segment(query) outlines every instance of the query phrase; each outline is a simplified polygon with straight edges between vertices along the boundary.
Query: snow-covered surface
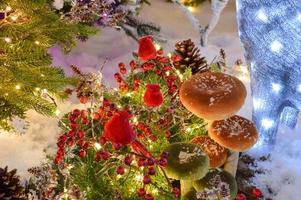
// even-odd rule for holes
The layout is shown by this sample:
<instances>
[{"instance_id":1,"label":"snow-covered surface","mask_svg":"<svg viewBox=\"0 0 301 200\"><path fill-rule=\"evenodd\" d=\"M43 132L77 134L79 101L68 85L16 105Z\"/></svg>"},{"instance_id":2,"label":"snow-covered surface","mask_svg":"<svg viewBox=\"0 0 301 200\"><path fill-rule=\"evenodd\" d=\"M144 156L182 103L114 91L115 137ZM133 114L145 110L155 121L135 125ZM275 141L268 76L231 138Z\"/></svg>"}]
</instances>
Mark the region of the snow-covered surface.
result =
<instances>
[{"instance_id":1,"label":"snow-covered surface","mask_svg":"<svg viewBox=\"0 0 301 200\"><path fill-rule=\"evenodd\" d=\"M110 86L114 86L113 75L118 68L118 64L121 60L127 63L131 60L131 53L137 49L137 44L123 33L112 29L107 28L102 30L99 34L94 36L84 43L80 43L70 54L66 55L58 48L54 48L50 50L53 55L55 65L63 67L68 74L72 73L68 66L72 64L78 65L84 71L97 71L106 58L108 61L103 71L105 83ZM60 131L57 126L57 120L44 117L33 112L28 112L28 119L30 125L29 129L25 135L16 135L0 133L0 166L8 165L11 168L17 168L20 174L26 178L28 168L39 164L44 159L46 154L54 151L56 138ZM301 192L299 188L301 188L301 126L299 121L299 127L294 131L287 130L285 127L282 127L279 135L278 144L273 154L271 163L263 163L260 165L271 170L269 174L258 176L255 182L262 184L268 184L271 189L277 194L273 199L278 200L290 199L291 200L299 200ZM161 45L165 48L165 52L171 51L175 42L184 39L192 38L197 44L200 38L197 31L178 8L174 5L161 0L152 0L152 6L145 5L141 13L142 18L156 23L161 25L164 36L168 39L168 43ZM235 1L230 1L223 13L219 23L209 38L209 45L201 51L205 54L210 62L218 53L221 47L227 52L227 64L232 65L238 58L243 59L243 50L240 43L237 32L235 13ZM205 24L209 21L210 15L210 6L208 2L200 6L194 14L200 19L201 24ZM248 91L248 97L244 106L239 113L241 115L251 119L251 104L249 82L245 80ZM73 99L67 102L59 102L59 107L62 114L79 105L74 97Z\"/></svg>"}]
</instances>

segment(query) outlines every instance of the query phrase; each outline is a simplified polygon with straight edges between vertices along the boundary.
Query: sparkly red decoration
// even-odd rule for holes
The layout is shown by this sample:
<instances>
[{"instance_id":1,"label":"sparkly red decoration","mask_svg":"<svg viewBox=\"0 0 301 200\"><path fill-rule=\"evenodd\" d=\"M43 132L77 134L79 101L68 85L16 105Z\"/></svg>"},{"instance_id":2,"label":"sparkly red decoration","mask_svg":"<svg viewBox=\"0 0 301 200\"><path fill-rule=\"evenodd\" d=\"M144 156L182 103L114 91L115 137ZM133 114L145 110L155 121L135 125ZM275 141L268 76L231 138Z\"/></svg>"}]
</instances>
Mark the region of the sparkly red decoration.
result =
<instances>
[{"instance_id":1,"label":"sparkly red decoration","mask_svg":"<svg viewBox=\"0 0 301 200\"><path fill-rule=\"evenodd\" d=\"M139 58L143 60L147 60L154 59L156 56L156 50L152 40L152 37L150 36L145 36L139 39L139 47L138 54Z\"/></svg>"},{"instance_id":2,"label":"sparkly red decoration","mask_svg":"<svg viewBox=\"0 0 301 200\"><path fill-rule=\"evenodd\" d=\"M256 197L257 198L263 197L262 196L262 191L261 190L257 188L253 188L252 191L252 196Z\"/></svg>"},{"instance_id":3,"label":"sparkly red decoration","mask_svg":"<svg viewBox=\"0 0 301 200\"><path fill-rule=\"evenodd\" d=\"M244 194L240 193L236 196L235 200L247 200L246 196Z\"/></svg>"},{"instance_id":4,"label":"sparkly red decoration","mask_svg":"<svg viewBox=\"0 0 301 200\"><path fill-rule=\"evenodd\" d=\"M155 107L160 106L163 102L163 95L158 84L148 84L146 87L146 91L144 95L144 104L147 106L151 107Z\"/></svg>"},{"instance_id":5,"label":"sparkly red decoration","mask_svg":"<svg viewBox=\"0 0 301 200\"><path fill-rule=\"evenodd\" d=\"M82 95L79 99L82 104L86 104L88 100L87 97L83 96Z\"/></svg>"},{"instance_id":6,"label":"sparkly red decoration","mask_svg":"<svg viewBox=\"0 0 301 200\"><path fill-rule=\"evenodd\" d=\"M117 112L113 115L111 119L105 123L104 132L104 137L108 140L114 143L125 145L129 144L134 141L135 138L135 134L129 122L130 116L129 112L124 111L120 111L122 112Z\"/></svg>"}]
</instances>

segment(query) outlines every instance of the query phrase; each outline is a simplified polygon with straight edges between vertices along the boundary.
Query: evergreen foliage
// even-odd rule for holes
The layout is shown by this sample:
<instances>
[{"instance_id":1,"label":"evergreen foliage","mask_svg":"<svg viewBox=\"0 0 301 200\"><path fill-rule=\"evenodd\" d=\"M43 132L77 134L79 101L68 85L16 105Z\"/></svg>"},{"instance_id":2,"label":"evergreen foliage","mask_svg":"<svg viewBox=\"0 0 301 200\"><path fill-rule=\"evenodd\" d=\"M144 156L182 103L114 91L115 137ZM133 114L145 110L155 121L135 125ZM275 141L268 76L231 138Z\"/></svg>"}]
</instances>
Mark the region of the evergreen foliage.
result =
<instances>
[{"instance_id":1,"label":"evergreen foliage","mask_svg":"<svg viewBox=\"0 0 301 200\"><path fill-rule=\"evenodd\" d=\"M0 128L10 129L9 121L16 117L24 118L26 110L33 109L42 114L47 115L53 115L56 109L56 105L47 98L48 94L61 98L67 97L62 91L66 85L75 84L76 79L65 77L63 70L52 66L51 63L51 56L47 51L47 49L57 44L63 47L66 52L75 46L77 36L87 36L96 32L96 29L82 24L73 24L61 21L59 17L51 7L52 1L48 0L0 0L0 11L4 11L7 18L0 20L0 122Z\"/></svg>"}]
</instances>

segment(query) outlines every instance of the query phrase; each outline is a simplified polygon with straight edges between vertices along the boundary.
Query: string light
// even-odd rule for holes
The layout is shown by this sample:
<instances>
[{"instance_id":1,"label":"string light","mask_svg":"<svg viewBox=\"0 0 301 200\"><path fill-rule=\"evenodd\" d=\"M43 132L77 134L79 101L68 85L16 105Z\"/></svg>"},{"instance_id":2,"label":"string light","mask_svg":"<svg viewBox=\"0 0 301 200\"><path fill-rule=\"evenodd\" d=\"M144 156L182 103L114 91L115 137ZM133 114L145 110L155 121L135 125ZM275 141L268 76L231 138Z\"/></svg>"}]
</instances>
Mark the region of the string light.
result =
<instances>
[{"instance_id":1,"label":"string light","mask_svg":"<svg viewBox=\"0 0 301 200\"><path fill-rule=\"evenodd\" d=\"M18 91L19 89L20 91L21 87L20 85L16 85L15 87Z\"/></svg>"},{"instance_id":2,"label":"string light","mask_svg":"<svg viewBox=\"0 0 301 200\"><path fill-rule=\"evenodd\" d=\"M100 150L102 147L99 143L95 142L97 143L94 143L94 148L95 146L96 150Z\"/></svg>"},{"instance_id":3,"label":"string light","mask_svg":"<svg viewBox=\"0 0 301 200\"><path fill-rule=\"evenodd\" d=\"M275 122L271 119L267 118L263 118L262 121L262 125L265 130L267 130L273 127L274 123Z\"/></svg>"},{"instance_id":4,"label":"string light","mask_svg":"<svg viewBox=\"0 0 301 200\"><path fill-rule=\"evenodd\" d=\"M161 49L161 46L159 44L155 43L154 45L156 50L157 50L157 51Z\"/></svg>"},{"instance_id":5,"label":"string light","mask_svg":"<svg viewBox=\"0 0 301 200\"><path fill-rule=\"evenodd\" d=\"M278 40L274 40L272 43L270 48L272 49L270 50L276 53L279 53L283 46Z\"/></svg>"},{"instance_id":6,"label":"string light","mask_svg":"<svg viewBox=\"0 0 301 200\"><path fill-rule=\"evenodd\" d=\"M35 44L39 45L41 43L39 41L35 41Z\"/></svg>"},{"instance_id":7,"label":"string light","mask_svg":"<svg viewBox=\"0 0 301 200\"><path fill-rule=\"evenodd\" d=\"M187 8L190 12L194 13L196 11L195 7L189 6Z\"/></svg>"},{"instance_id":8,"label":"string light","mask_svg":"<svg viewBox=\"0 0 301 200\"><path fill-rule=\"evenodd\" d=\"M143 180L143 176L140 174L139 174L135 176L135 180L139 182L141 182Z\"/></svg>"},{"instance_id":9,"label":"string light","mask_svg":"<svg viewBox=\"0 0 301 200\"><path fill-rule=\"evenodd\" d=\"M10 43L12 42L12 39L8 37L6 37L4 38L5 42Z\"/></svg>"},{"instance_id":10,"label":"string light","mask_svg":"<svg viewBox=\"0 0 301 200\"><path fill-rule=\"evenodd\" d=\"M268 22L268 18L266 14L265 13L264 9L262 7L257 13L257 18L261 20L262 22L267 23Z\"/></svg>"},{"instance_id":11,"label":"string light","mask_svg":"<svg viewBox=\"0 0 301 200\"><path fill-rule=\"evenodd\" d=\"M40 91L40 88L36 87L38 88L35 88L36 91Z\"/></svg>"},{"instance_id":12,"label":"string light","mask_svg":"<svg viewBox=\"0 0 301 200\"><path fill-rule=\"evenodd\" d=\"M14 21L16 21L18 18L18 16L16 15L12 15L10 18Z\"/></svg>"},{"instance_id":13,"label":"string light","mask_svg":"<svg viewBox=\"0 0 301 200\"><path fill-rule=\"evenodd\" d=\"M282 88L282 86L280 84L276 83L272 83L272 89L275 93L279 93Z\"/></svg>"},{"instance_id":14,"label":"string light","mask_svg":"<svg viewBox=\"0 0 301 200\"><path fill-rule=\"evenodd\" d=\"M193 129L189 127L187 128L186 129L187 132L191 132L192 130Z\"/></svg>"},{"instance_id":15,"label":"string light","mask_svg":"<svg viewBox=\"0 0 301 200\"><path fill-rule=\"evenodd\" d=\"M60 111L59 109L56 109L54 113L56 116L59 116L61 112Z\"/></svg>"},{"instance_id":16,"label":"string light","mask_svg":"<svg viewBox=\"0 0 301 200\"><path fill-rule=\"evenodd\" d=\"M13 9L9 6L7 6L5 10L7 12L9 12Z\"/></svg>"}]
</instances>

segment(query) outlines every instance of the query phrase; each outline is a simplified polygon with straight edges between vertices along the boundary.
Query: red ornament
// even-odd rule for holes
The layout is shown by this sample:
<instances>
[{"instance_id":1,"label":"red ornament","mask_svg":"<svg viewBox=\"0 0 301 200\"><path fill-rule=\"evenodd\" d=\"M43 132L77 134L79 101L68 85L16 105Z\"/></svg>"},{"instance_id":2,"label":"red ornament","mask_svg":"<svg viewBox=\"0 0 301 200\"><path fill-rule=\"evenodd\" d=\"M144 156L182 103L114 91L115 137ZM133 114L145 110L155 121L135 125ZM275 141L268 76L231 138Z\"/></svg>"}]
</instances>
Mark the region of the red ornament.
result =
<instances>
[{"instance_id":1,"label":"red ornament","mask_svg":"<svg viewBox=\"0 0 301 200\"><path fill-rule=\"evenodd\" d=\"M130 166L132 162L132 158L130 156L126 156L124 160L125 164L129 166Z\"/></svg>"},{"instance_id":2,"label":"red ornament","mask_svg":"<svg viewBox=\"0 0 301 200\"><path fill-rule=\"evenodd\" d=\"M144 95L144 104L147 106L151 107L155 107L160 106L163 102L163 95L161 91L160 90L160 86L157 84L148 84L146 87L146 91Z\"/></svg>"},{"instance_id":3,"label":"red ornament","mask_svg":"<svg viewBox=\"0 0 301 200\"><path fill-rule=\"evenodd\" d=\"M87 97L83 96L82 95L79 99L82 104L86 104L88 100Z\"/></svg>"},{"instance_id":4,"label":"red ornament","mask_svg":"<svg viewBox=\"0 0 301 200\"><path fill-rule=\"evenodd\" d=\"M145 36L139 39L139 47L138 54L139 58L143 60L147 60L154 59L156 56L156 52L157 54L155 47L153 43L152 38L151 36Z\"/></svg>"},{"instance_id":5,"label":"red ornament","mask_svg":"<svg viewBox=\"0 0 301 200\"><path fill-rule=\"evenodd\" d=\"M124 111L120 111L122 112L115 112L111 119L105 123L104 132L104 136L105 138L113 143L117 143L120 144L125 145L129 144L134 141L135 137L135 134L129 122L130 116L129 112Z\"/></svg>"},{"instance_id":6,"label":"red ornament","mask_svg":"<svg viewBox=\"0 0 301 200\"><path fill-rule=\"evenodd\" d=\"M246 196L244 194L240 193L236 196L235 200L247 200Z\"/></svg>"},{"instance_id":7,"label":"red ornament","mask_svg":"<svg viewBox=\"0 0 301 200\"><path fill-rule=\"evenodd\" d=\"M257 198L263 197L262 196L262 191L261 190L257 188L253 188L252 191L252 196L256 197Z\"/></svg>"},{"instance_id":8,"label":"red ornament","mask_svg":"<svg viewBox=\"0 0 301 200\"><path fill-rule=\"evenodd\" d=\"M148 172L149 175L155 175L156 173L156 171L154 167L149 167Z\"/></svg>"}]
</instances>

